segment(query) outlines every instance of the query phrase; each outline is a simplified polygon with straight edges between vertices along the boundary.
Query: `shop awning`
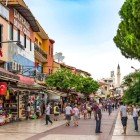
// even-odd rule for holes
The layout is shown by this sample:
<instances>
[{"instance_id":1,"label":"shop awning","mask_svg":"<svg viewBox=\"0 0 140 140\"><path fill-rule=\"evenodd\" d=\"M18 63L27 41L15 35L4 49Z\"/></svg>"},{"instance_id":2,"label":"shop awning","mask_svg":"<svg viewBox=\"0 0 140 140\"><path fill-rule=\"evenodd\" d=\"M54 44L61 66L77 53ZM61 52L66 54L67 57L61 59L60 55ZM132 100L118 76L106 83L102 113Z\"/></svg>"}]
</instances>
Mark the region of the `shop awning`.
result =
<instances>
[{"instance_id":1,"label":"shop awning","mask_svg":"<svg viewBox=\"0 0 140 140\"><path fill-rule=\"evenodd\" d=\"M35 81L34 78L27 77L22 75L18 75L20 79L19 78L19 83L22 84L32 86L30 85L34 85Z\"/></svg>"},{"instance_id":2,"label":"shop awning","mask_svg":"<svg viewBox=\"0 0 140 140\"><path fill-rule=\"evenodd\" d=\"M47 90L48 93L58 95L56 96L67 97L67 93L61 92L54 90Z\"/></svg>"},{"instance_id":3,"label":"shop awning","mask_svg":"<svg viewBox=\"0 0 140 140\"><path fill-rule=\"evenodd\" d=\"M19 76L12 73L8 71L3 68L0 68L0 79L3 80L17 82L19 80Z\"/></svg>"},{"instance_id":4,"label":"shop awning","mask_svg":"<svg viewBox=\"0 0 140 140\"><path fill-rule=\"evenodd\" d=\"M30 91L26 89L17 88L13 87L9 87L9 90L13 92L26 92L26 93Z\"/></svg>"}]
</instances>

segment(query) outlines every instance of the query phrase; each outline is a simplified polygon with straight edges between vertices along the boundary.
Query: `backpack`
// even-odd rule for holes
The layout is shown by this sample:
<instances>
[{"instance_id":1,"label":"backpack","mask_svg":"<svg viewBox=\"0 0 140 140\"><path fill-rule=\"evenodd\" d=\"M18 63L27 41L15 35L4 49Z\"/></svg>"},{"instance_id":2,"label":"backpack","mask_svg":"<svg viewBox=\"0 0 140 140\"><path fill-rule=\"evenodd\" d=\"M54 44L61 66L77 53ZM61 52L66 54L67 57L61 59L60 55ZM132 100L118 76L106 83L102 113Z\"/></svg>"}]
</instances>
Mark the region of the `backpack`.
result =
<instances>
[{"instance_id":1,"label":"backpack","mask_svg":"<svg viewBox=\"0 0 140 140\"><path fill-rule=\"evenodd\" d=\"M55 111L58 112L59 112L59 107L57 105Z\"/></svg>"}]
</instances>

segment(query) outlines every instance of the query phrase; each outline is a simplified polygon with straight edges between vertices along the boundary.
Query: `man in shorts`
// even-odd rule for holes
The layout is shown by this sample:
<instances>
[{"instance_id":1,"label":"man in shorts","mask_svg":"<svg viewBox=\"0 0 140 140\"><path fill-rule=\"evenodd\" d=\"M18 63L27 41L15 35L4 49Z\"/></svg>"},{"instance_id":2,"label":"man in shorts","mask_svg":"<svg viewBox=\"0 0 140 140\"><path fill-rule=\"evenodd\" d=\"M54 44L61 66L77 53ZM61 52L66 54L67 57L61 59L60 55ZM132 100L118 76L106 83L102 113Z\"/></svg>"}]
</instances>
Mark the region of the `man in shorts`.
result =
<instances>
[{"instance_id":1,"label":"man in shorts","mask_svg":"<svg viewBox=\"0 0 140 140\"><path fill-rule=\"evenodd\" d=\"M79 114L80 113L78 108L76 104L75 107L73 109L73 114L74 112L73 118L74 122L74 126L78 126Z\"/></svg>"},{"instance_id":2,"label":"man in shorts","mask_svg":"<svg viewBox=\"0 0 140 140\"><path fill-rule=\"evenodd\" d=\"M70 107L70 103L68 103L65 109L65 113L67 122L66 121L66 126L70 126L71 117L72 113L72 108Z\"/></svg>"},{"instance_id":3,"label":"man in shorts","mask_svg":"<svg viewBox=\"0 0 140 140\"><path fill-rule=\"evenodd\" d=\"M120 106L121 104L120 109L120 114L121 120L123 127L124 132L121 134L126 134L127 122L127 118L128 120L127 115L127 107L124 105L123 104L121 101Z\"/></svg>"}]
</instances>

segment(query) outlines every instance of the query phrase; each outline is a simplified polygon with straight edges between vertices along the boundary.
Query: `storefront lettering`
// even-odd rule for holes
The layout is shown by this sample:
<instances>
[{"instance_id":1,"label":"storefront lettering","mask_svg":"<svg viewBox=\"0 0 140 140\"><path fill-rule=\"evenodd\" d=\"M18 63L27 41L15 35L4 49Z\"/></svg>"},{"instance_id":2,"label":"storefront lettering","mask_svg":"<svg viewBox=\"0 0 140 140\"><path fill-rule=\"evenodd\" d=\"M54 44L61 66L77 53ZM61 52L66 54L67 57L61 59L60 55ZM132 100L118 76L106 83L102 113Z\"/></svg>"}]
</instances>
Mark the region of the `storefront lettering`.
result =
<instances>
[{"instance_id":1,"label":"storefront lettering","mask_svg":"<svg viewBox=\"0 0 140 140\"><path fill-rule=\"evenodd\" d=\"M30 37L30 26L28 22L14 9L14 24L18 29L29 37Z\"/></svg>"},{"instance_id":2,"label":"storefront lettering","mask_svg":"<svg viewBox=\"0 0 140 140\"><path fill-rule=\"evenodd\" d=\"M15 19L14 20L14 27L15 25L18 29L29 37L30 37L30 32L21 24Z\"/></svg>"}]
</instances>

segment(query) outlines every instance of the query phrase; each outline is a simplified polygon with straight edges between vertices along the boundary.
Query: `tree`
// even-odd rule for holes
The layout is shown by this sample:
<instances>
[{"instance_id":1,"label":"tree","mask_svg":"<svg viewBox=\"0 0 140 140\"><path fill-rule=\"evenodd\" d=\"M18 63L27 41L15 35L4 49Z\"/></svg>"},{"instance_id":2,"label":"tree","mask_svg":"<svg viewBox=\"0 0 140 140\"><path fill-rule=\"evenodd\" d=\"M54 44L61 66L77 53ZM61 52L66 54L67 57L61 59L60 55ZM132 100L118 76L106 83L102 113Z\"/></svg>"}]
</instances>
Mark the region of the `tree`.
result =
<instances>
[{"instance_id":1,"label":"tree","mask_svg":"<svg viewBox=\"0 0 140 140\"><path fill-rule=\"evenodd\" d=\"M126 0L123 5L119 13L121 17L121 23L120 23L117 31L117 35L114 37L114 41L116 45L121 51L122 55L123 55L127 58L132 58L140 60L140 4L139 0Z\"/></svg>"},{"instance_id":2,"label":"tree","mask_svg":"<svg viewBox=\"0 0 140 140\"><path fill-rule=\"evenodd\" d=\"M140 104L140 72L134 72L136 73L132 73L128 75L124 78L124 83L123 83L126 87L127 85L127 90L124 92L123 101L128 104L133 104L135 103Z\"/></svg>"},{"instance_id":3,"label":"tree","mask_svg":"<svg viewBox=\"0 0 140 140\"><path fill-rule=\"evenodd\" d=\"M92 93L98 90L99 86L99 84L90 77L84 77L80 75L77 75L73 73L69 70L65 69L62 69L60 70L55 73L51 75L47 78L46 83L48 87L53 87L57 88L57 89L62 91L69 92L69 91L74 89L75 91L80 92L87 96Z\"/></svg>"},{"instance_id":4,"label":"tree","mask_svg":"<svg viewBox=\"0 0 140 140\"><path fill-rule=\"evenodd\" d=\"M76 91L79 91L85 95L86 97L90 95L92 93L96 92L98 90L99 86L99 84L90 77L80 77L80 79L78 83L78 85L76 89L78 90Z\"/></svg>"},{"instance_id":5,"label":"tree","mask_svg":"<svg viewBox=\"0 0 140 140\"><path fill-rule=\"evenodd\" d=\"M60 70L55 73L51 75L47 78L46 83L49 87L54 87L58 89L58 90L62 90L68 92L68 90L72 88L73 87L75 83L74 75L70 70L64 69L62 69Z\"/></svg>"}]
</instances>

